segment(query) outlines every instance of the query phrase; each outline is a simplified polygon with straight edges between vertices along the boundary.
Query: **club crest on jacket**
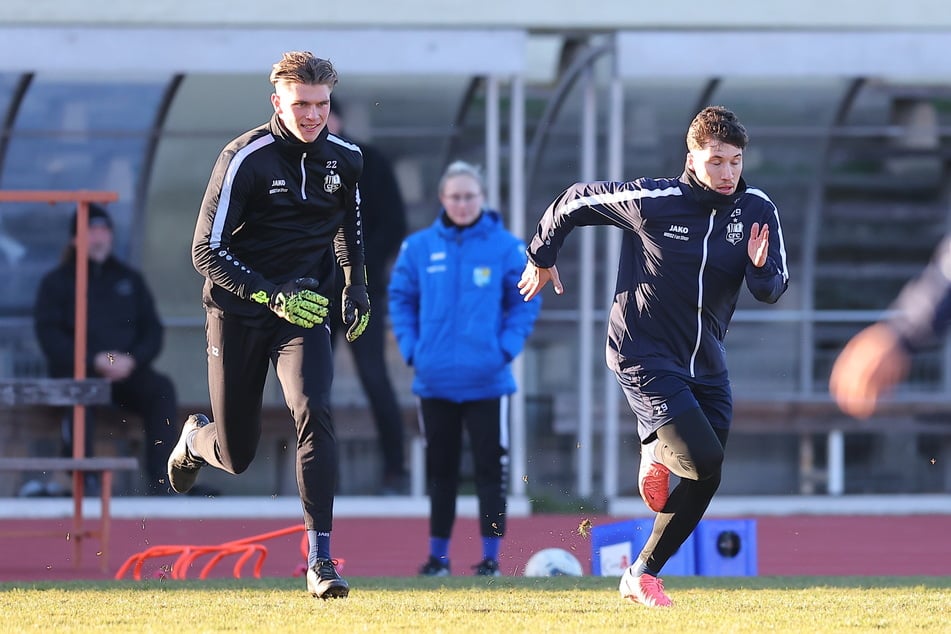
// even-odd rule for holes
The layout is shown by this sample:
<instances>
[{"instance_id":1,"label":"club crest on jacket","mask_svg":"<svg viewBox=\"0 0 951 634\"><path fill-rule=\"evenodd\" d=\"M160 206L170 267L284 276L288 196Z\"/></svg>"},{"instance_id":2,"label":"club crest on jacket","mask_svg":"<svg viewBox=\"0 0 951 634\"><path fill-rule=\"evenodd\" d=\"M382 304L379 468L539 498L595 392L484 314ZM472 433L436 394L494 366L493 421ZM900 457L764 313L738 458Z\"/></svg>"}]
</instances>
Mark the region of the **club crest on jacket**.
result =
<instances>
[{"instance_id":1,"label":"club crest on jacket","mask_svg":"<svg viewBox=\"0 0 951 634\"><path fill-rule=\"evenodd\" d=\"M744 225L742 221L737 220L727 224L726 229L726 240L735 245L743 239L743 233Z\"/></svg>"},{"instance_id":2,"label":"club crest on jacket","mask_svg":"<svg viewBox=\"0 0 951 634\"><path fill-rule=\"evenodd\" d=\"M339 174L334 173L330 173L325 177L324 182L324 190L331 194L335 193L341 186L341 179Z\"/></svg>"},{"instance_id":3,"label":"club crest on jacket","mask_svg":"<svg viewBox=\"0 0 951 634\"><path fill-rule=\"evenodd\" d=\"M481 287L487 286L491 280L491 267L477 267L473 269L473 281L476 286Z\"/></svg>"}]
</instances>

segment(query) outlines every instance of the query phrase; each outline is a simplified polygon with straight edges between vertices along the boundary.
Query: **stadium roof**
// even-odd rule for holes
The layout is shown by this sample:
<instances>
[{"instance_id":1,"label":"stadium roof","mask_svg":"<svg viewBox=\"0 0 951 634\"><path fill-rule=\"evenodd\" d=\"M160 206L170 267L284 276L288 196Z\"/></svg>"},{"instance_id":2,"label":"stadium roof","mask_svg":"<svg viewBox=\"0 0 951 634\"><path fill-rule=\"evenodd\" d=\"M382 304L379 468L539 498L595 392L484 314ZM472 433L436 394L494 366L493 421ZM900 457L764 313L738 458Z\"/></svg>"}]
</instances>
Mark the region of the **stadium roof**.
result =
<instances>
[{"instance_id":1,"label":"stadium roof","mask_svg":"<svg viewBox=\"0 0 951 634\"><path fill-rule=\"evenodd\" d=\"M333 61L338 70L345 74L462 75L516 75L524 71L526 32L517 30L341 29L327 30L289 29L199 28L192 29L127 27L0 27L0 72L57 72L128 73L151 72L186 73L262 73L286 50L310 50Z\"/></svg>"},{"instance_id":2,"label":"stadium roof","mask_svg":"<svg viewBox=\"0 0 951 634\"><path fill-rule=\"evenodd\" d=\"M628 31L617 34L618 71L621 77L656 77L660 73L668 77L853 77L928 78L933 81L937 78L951 76L951 31L757 31L698 31L656 32Z\"/></svg>"}]
</instances>

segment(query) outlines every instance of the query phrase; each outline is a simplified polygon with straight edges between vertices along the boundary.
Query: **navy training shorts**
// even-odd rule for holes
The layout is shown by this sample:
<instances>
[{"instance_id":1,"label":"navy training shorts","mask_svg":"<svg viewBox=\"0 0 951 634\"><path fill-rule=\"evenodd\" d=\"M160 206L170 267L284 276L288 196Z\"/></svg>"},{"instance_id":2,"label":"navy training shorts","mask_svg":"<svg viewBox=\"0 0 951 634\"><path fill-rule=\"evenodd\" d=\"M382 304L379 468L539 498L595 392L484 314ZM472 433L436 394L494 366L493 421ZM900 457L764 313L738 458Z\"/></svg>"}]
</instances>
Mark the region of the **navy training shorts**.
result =
<instances>
[{"instance_id":1,"label":"navy training shorts","mask_svg":"<svg viewBox=\"0 0 951 634\"><path fill-rule=\"evenodd\" d=\"M731 385L725 374L723 379L710 382L700 382L666 371L654 371L639 369L617 372L616 377L637 420L638 434L642 443L652 441L657 429L685 412L699 407L713 428L729 429L733 410Z\"/></svg>"}]
</instances>

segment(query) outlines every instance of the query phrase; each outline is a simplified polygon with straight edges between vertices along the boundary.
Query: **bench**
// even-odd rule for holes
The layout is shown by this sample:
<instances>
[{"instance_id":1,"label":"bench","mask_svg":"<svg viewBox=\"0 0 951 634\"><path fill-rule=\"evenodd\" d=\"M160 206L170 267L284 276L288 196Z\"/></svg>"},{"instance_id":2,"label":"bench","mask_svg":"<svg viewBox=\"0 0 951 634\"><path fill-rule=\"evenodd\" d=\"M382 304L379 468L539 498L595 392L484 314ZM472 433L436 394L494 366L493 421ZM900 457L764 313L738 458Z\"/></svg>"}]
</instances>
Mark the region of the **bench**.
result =
<instances>
[{"instance_id":1,"label":"bench","mask_svg":"<svg viewBox=\"0 0 951 634\"><path fill-rule=\"evenodd\" d=\"M9 407L42 405L59 406L91 405L107 403L111 401L111 390L109 382L104 379L93 379L19 378L17 379L0 379L0 407Z\"/></svg>"},{"instance_id":2,"label":"bench","mask_svg":"<svg viewBox=\"0 0 951 634\"><path fill-rule=\"evenodd\" d=\"M22 471L31 470L47 472L71 471L75 474L91 473L101 473L100 514L97 528L87 528L83 520L82 491L80 486L78 496L75 487L73 493L73 530L69 536L74 548L74 565L78 567L81 563L82 541L87 538L99 539L101 554L100 565L103 572L108 572L111 513L112 477L114 471L138 470L138 460L130 457L103 457L73 458L41 457L23 457L19 458L0 458L0 471ZM9 537L25 536L34 537L36 532L24 533L2 532L0 536ZM41 534L58 537L62 537L61 531L49 531Z\"/></svg>"},{"instance_id":3,"label":"bench","mask_svg":"<svg viewBox=\"0 0 951 634\"><path fill-rule=\"evenodd\" d=\"M907 397L881 402L869 420L855 419L843 413L828 395L816 395L806 398L790 398L785 400L765 401L742 399L735 403L733 432L741 434L766 434L789 433L799 435L799 463L800 493L814 494L818 485L824 485L830 495L841 495L845 488L845 434L882 434L889 433L946 435L951 439L951 403L939 400L919 399ZM827 463L823 469L816 465L812 437L819 435L825 438Z\"/></svg>"},{"instance_id":4,"label":"bench","mask_svg":"<svg viewBox=\"0 0 951 634\"><path fill-rule=\"evenodd\" d=\"M739 397L735 399L731 435L776 435L781 434L798 436L798 473L800 494L814 494L818 485L823 485L829 495L841 495L845 489L845 434L929 434L947 436L946 451L951 455L951 401L925 396L905 395L882 402L869 420L859 420L844 414L826 393L806 396L788 395L762 400ZM570 410L567 402L556 399L551 406L551 427L556 434L577 435L577 413ZM618 428L620 435L635 435L635 419L625 401L619 405L620 418ZM827 460L824 466L817 465L813 442L815 436L825 437ZM595 420L603 418L600 405L596 405Z\"/></svg>"},{"instance_id":5,"label":"bench","mask_svg":"<svg viewBox=\"0 0 951 634\"><path fill-rule=\"evenodd\" d=\"M212 469L202 473L201 483L223 491L225 495L298 496L295 467L296 439L294 425L286 405L268 402L262 409L262 432L258 453L247 474L236 477ZM376 428L368 405L334 405L333 411L340 455L340 495L361 495L374 493L379 485L380 460ZM10 457L59 454L63 407L37 404L6 409L4 415L9 424L0 425L0 455ZM141 418L109 405L96 408L93 454L99 456L139 456L143 449L144 434ZM404 425L405 448L412 492L422 495L424 463L421 442L416 431L416 406L406 406L401 412ZM131 472L113 480L113 492L117 495L136 495L142 484L141 474ZM181 403L173 425L180 425L190 413L200 412L211 415L208 403ZM11 478L0 483L0 496L16 496L20 483Z\"/></svg>"},{"instance_id":6,"label":"bench","mask_svg":"<svg viewBox=\"0 0 951 634\"><path fill-rule=\"evenodd\" d=\"M109 537L111 514L110 506L112 493L113 471L138 471L138 460L130 457L79 457L8 456L0 458L0 471L73 472L73 531L71 536L74 546L74 565L80 565L82 540L90 537L99 539L102 552L101 566L105 572L108 567ZM108 381L101 379L65 379L42 378L38 379L0 379L0 407L9 408L29 406L73 406L80 410L84 406L110 402L110 390ZM86 529L83 517L83 477L85 473L101 473L101 507L98 528ZM4 533L5 536L18 536L12 533ZM58 532L49 534L60 536Z\"/></svg>"}]
</instances>

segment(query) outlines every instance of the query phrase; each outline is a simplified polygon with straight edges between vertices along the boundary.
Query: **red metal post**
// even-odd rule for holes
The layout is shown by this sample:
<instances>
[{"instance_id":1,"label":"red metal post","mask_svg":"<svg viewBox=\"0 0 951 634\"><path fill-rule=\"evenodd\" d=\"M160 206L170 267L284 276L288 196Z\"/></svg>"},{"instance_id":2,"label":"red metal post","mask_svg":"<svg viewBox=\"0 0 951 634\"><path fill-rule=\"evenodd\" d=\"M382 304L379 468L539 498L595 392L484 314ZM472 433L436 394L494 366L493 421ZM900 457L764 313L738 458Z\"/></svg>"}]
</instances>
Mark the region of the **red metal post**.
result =
<instances>
[{"instance_id":1,"label":"red metal post","mask_svg":"<svg viewBox=\"0 0 951 634\"><path fill-rule=\"evenodd\" d=\"M81 380L86 378L85 358L87 349L88 301L88 203L106 203L118 200L116 192L96 191L85 191L0 190L0 202L77 203L76 252L76 288L74 346L74 379ZM73 525L74 565L79 565L82 550L83 522L82 508L84 483L83 472L78 470L73 472ZM73 458L85 458L85 406L77 403L73 408ZM102 510L103 515L108 516L108 506ZM104 521L108 522L108 517L103 517Z\"/></svg>"}]
</instances>

